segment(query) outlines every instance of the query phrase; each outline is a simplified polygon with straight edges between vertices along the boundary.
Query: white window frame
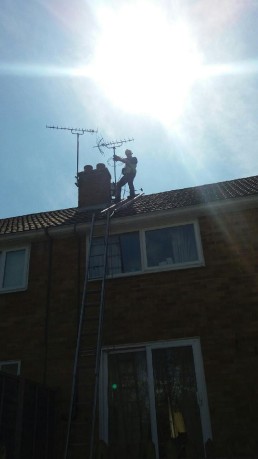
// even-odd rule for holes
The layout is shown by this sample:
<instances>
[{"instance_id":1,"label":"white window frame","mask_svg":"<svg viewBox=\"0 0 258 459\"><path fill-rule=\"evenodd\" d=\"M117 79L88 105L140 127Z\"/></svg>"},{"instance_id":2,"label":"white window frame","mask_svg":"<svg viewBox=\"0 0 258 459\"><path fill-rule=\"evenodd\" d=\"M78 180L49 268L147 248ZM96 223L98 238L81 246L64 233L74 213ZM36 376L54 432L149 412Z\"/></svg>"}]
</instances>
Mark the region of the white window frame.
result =
<instances>
[{"instance_id":1,"label":"white window frame","mask_svg":"<svg viewBox=\"0 0 258 459\"><path fill-rule=\"evenodd\" d=\"M1 259L0 264L0 294L18 291L23 291L27 289L28 283L29 262L30 254L30 247L26 246L17 246L13 247L7 248L6 247L2 249L0 248ZM22 284L18 286L11 287L2 287L4 278L5 268L6 255L11 252L15 252L21 250L25 250L24 264Z\"/></svg>"},{"instance_id":2,"label":"white window frame","mask_svg":"<svg viewBox=\"0 0 258 459\"><path fill-rule=\"evenodd\" d=\"M204 450L205 452L205 444L210 438L212 441L212 434L205 377L203 363L200 341L200 338L189 338L182 339L144 343L138 344L103 347L101 357L99 393L99 420L100 438L108 445L108 359L108 355L112 353L121 353L142 351L146 352L147 369L150 400L150 417L152 437L155 447L156 455L156 459L158 459L158 439L154 390L153 377L149 375L153 375L152 358L152 350L156 349L187 346L192 346L197 388L197 399L199 407L203 438Z\"/></svg>"},{"instance_id":3,"label":"white window frame","mask_svg":"<svg viewBox=\"0 0 258 459\"><path fill-rule=\"evenodd\" d=\"M203 266L204 264L204 259L202 247L201 240L199 225L198 220L194 220L190 221L185 221L179 222L175 224L169 224L150 228L146 228L142 230L143 234L142 238L143 250L142 254L143 258L143 271L147 272L151 272L172 270L176 270L189 268ZM150 231L161 230L167 228L176 228L180 226L185 226L190 224L193 225L196 245L198 257L198 260L181 263L177 263L160 266L148 267L147 256L146 241L145 232Z\"/></svg>"},{"instance_id":4,"label":"white window frame","mask_svg":"<svg viewBox=\"0 0 258 459\"><path fill-rule=\"evenodd\" d=\"M185 221L180 221L174 224L170 224L159 226L145 228L141 229L122 232L112 233L111 236L137 232L139 235L140 250L141 268L139 271L121 273L113 274L106 277L113 278L133 276L141 275L145 273L167 271L184 269L205 266L203 251L201 242L201 238L199 225L198 220L187 220ZM183 263L171 264L161 266L157 266L149 267L147 261L147 256L146 243L145 232L155 230L161 230L165 228L171 228L181 226L188 225L192 224L194 228L194 232L197 251L198 256L198 260ZM93 278L89 280L97 280L97 278ZM89 249L89 243L88 246Z\"/></svg>"},{"instance_id":5,"label":"white window frame","mask_svg":"<svg viewBox=\"0 0 258 459\"><path fill-rule=\"evenodd\" d=\"M16 374L17 376L20 375L21 363L21 361L17 360L8 360L6 361L0 361L0 371L2 371L2 367L3 365L5 366L12 365L16 364L17 366L17 372Z\"/></svg>"}]
</instances>

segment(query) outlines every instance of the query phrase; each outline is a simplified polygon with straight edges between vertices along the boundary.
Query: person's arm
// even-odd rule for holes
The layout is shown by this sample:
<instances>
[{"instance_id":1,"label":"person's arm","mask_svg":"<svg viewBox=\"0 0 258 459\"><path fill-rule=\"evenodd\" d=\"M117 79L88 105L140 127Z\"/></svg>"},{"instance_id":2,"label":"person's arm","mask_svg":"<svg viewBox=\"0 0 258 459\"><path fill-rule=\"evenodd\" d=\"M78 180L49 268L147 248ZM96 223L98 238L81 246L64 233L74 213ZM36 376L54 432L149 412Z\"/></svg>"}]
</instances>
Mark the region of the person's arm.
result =
<instances>
[{"instance_id":1,"label":"person's arm","mask_svg":"<svg viewBox=\"0 0 258 459\"><path fill-rule=\"evenodd\" d=\"M127 163L127 158L121 158L120 156L116 155L114 155L115 162L116 161L120 161L124 163Z\"/></svg>"}]
</instances>

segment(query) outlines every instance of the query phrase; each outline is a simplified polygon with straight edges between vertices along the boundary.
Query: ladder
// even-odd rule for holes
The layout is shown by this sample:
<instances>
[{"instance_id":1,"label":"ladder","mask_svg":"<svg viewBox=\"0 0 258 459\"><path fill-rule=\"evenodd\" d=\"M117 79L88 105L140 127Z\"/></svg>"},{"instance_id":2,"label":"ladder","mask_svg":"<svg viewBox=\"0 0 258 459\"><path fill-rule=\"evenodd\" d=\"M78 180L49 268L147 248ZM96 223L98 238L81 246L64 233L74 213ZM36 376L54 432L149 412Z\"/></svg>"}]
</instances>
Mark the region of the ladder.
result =
<instances>
[{"instance_id":1,"label":"ladder","mask_svg":"<svg viewBox=\"0 0 258 459\"><path fill-rule=\"evenodd\" d=\"M88 250L88 255L86 259L86 268L77 336L77 342L74 361L70 405L68 417L67 432L64 459L81 457L85 457L86 450L89 450L89 459L93 459L97 408L101 352L104 312L105 281L107 269L108 237L109 237L110 215L108 210L105 215L105 222L103 251L101 263L98 267L99 273L97 280L98 287L96 289L96 282L90 284L91 274L91 261L94 256L94 239L97 229L95 212L92 217ZM89 414L92 409L92 417L89 424L85 419L85 411Z\"/></svg>"},{"instance_id":2,"label":"ladder","mask_svg":"<svg viewBox=\"0 0 258 459\"><path fill-rule=\"evenodd\" d=\"M86 266L81 307L77 336L77 341L74 362L71 394L67 428L67 433L65 447L64 459L74 459L86 457L85 454L89 448L89 455L87 459L93 459L97 408L102 339L104 315L105 280L107 273L108 245L110 221L111 217L119 210L128 206L140 198L142 193L129 200L125 199L102 210L100 214L105 222L103 252L100 256L102 259L101 265L98 266L99 272L98 276L92 276L92 280L97 280L99 288L95 289L91 287L97 283L90 283L92 268L91 261L94 256L94 238L100 234L97 234L96 218L95 212L92 216L88 250L87 249ZM88 426L84 416L85 412L89 413L92 412L92 417L90 425ZM73 431L77 428L77 432L81 427L81 438L72 438ZM88 388L88 397L85 401L83 397ZM86 437L87 430L89 434L88 440ZM89 375L93 376L91 382Z\"/></svg>"}]
</instances>

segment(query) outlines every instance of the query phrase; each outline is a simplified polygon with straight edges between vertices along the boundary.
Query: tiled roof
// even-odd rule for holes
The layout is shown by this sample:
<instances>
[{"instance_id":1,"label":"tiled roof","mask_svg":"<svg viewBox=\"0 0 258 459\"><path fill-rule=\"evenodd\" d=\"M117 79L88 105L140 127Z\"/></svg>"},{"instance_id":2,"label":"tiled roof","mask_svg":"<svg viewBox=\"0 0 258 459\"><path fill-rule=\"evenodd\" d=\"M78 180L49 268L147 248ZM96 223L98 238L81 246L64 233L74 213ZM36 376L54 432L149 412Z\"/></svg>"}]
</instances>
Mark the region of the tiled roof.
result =
<instances>
[{"instance_id":1,"label":"tiled roof","mask_svg":"<svg viewBox=\"0 0 258 459\"><path fill-rule=\"evenodd\" d=\"M181 189L140 196L136 201L131 203L120 210L115 214L115 217L122 217L131 216L159 211L169 210L225 200L258 195L258 176L253 176L245 178ZM90 221L93 210L78 211L78 208L67 209L33 214L3 219L0 219L0 235L23 232L54 227L62 227ZM98 218L102 218L100 213Z\"/></svg>"}]
</instances>

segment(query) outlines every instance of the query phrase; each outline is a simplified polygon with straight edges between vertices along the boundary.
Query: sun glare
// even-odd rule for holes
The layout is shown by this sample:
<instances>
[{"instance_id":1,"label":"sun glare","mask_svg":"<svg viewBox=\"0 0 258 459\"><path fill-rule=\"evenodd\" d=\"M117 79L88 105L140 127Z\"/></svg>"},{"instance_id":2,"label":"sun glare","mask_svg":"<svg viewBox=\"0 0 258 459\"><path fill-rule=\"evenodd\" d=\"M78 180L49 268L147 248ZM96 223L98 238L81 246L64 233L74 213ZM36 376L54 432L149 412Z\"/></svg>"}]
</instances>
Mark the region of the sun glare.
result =
<instances>
[{"instance_id":1,"label":"sun glare","mask_svg":"<svg viewBox=\"0 0 258 459\"><path fill-rule=\"evenodd\" d=\"M99 33L94 57L90 67L92 76L112 103L131 113L147 114L169 124L179 117L183 110L189 91L200 72L201 64L201 55L197 48L187 23L176 21L172 23L166 18L165 13L161 8L148 1L137 5L129 4L115 11L105 7L99 10Z\"/></svg>"}]
</instances>

